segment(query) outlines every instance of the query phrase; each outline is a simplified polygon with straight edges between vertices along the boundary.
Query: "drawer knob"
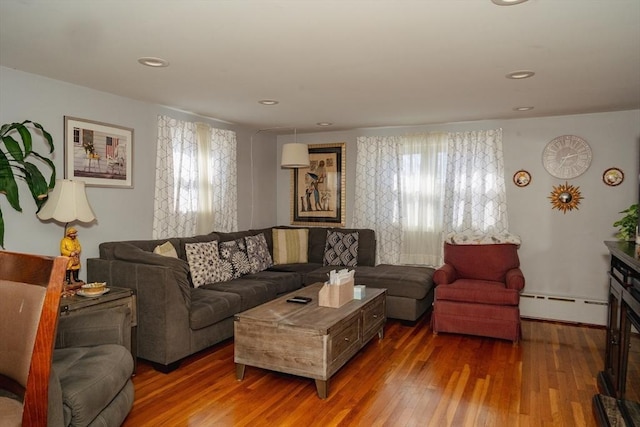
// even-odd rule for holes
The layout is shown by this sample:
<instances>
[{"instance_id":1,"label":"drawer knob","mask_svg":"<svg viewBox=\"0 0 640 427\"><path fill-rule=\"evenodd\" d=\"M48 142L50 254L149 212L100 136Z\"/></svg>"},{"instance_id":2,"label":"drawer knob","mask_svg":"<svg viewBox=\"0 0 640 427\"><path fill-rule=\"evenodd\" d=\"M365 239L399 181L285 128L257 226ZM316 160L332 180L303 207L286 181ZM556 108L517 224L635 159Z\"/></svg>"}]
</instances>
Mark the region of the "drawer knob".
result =
<instances>
[{"instance_id":1,"label":"drawer knob","mask_svg":"<svg viewBox=\"0 0 640 427\"><path fill-rule=\"evenodd\" d=\"M345 337L344 340L348 342L350 341L348 337Z\"/></svg>"},{"instance_id":2,"label":"drawer knob","mask_svg":"<svg viewBox=\"0 0 640 427\"><path fill-rule=\"evenodd\" d=\"M379 317L377 316L379 315L375 314L374 313L373 318L377 319Z\"/></svg>"}]
</instances>

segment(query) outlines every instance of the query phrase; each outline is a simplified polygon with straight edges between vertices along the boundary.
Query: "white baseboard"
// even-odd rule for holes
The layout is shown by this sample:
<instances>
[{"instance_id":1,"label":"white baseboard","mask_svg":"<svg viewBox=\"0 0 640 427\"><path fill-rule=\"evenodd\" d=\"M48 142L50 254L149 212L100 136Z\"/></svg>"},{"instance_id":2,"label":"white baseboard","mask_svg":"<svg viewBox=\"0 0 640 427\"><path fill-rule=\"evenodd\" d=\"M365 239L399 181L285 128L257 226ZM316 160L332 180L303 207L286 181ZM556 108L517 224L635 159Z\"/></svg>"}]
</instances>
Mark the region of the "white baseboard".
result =
<instances>
[{"instance_id":1,"label":"white baseboard","mask_svg":"<svg viewBox=\"0 0 640 427\"><path fill-rule=\"evenodd\" d=\"M590 300L579 298L566 297L538 294L532 294L522 293L520 300L520 309L521 317L526 318L550 320L562 321L576 323L607 326L607 301Z\"/></svg>"}]
</instances>

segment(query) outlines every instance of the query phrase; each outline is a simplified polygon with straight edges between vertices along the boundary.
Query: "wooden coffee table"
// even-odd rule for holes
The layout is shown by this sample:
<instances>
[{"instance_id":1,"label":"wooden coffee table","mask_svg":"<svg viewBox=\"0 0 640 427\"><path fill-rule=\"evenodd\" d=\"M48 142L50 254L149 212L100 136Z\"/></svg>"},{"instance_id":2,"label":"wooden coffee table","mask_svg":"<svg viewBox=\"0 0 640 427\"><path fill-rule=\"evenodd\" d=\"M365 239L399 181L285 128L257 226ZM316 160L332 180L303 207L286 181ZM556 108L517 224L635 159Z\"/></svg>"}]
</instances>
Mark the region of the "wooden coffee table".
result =
<instances>
[{"instance_id":1,"label":"wooden coffee table","mask_svg":"<svg viewBox=\"0 0 640 427\"><path fill-rule=\"evenodd\" d=\"M234 325L234 357L238 381L243 379L246 365L252 366L314 379L319 397L324 399L328 396L329 379L359 351L376 333L382 340L386 316L386 308L385 303L386 289L367 288L365 298L351 301L339 308L319 307L318 302L318 293L322 283L316 283L264 304L236 315ZM307 304L290 303L285 300L295 295L300 296L311 297L312 301Z\"/></svg>"}]
</instances>

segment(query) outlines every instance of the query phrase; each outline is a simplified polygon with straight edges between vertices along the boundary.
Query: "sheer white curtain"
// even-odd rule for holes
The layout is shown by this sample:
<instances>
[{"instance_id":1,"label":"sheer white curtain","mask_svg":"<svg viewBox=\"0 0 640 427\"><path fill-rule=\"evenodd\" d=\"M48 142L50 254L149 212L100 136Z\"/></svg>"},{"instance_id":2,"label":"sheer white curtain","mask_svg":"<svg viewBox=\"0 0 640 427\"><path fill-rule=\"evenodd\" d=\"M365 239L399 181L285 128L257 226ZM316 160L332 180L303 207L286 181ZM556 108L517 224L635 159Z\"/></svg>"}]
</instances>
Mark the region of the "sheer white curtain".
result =
<instances>
[{"instance_id":1,"label":"sheer white curtain","mask_svg":"<svg viewBox=\"0 0 640 427\"><path fill-rule=\"evenodd\" d=\"M213 200L213 230L224 232L237 231L237 162L236 158L237 148L236 133L233 131L211 128L211 150L208 157L210 161L210 189Z\"/></svg>"},{"instance_id":2,"label":"sheer white curtain","mask_svg":"<svg viewBox=\"0 0 640 427\"><path fill-rule=\"evenodd\" d=\"M402 237L400 205L401 207L400 175L401 165L399 137L358 137L356 142L357 146L355 184L355 194L353 218L353 226L357 228L370 228L375 230L377 242L376 263L386 263L395 264L399 263Z\"/></svg>"},{"instance_id":3,"label":"sheer white curtain","mask_svg":"<svg viewBox=\"0 0 640 427\"><path fill-rule=\"evenodd\" d=\"M212 152L211 143L211 127L203 123L196 123L198 147L199 151L202 155L198 155L198 166L199 170L198 179L198 209L196 213L196 234L206 234L214 231L213 222L214 224L214 213L213 194L211 190L212 172L208 156L206 154Z\"/></svg>"},{"instance_id":4,"label":"sheer white curtain","mask_svg":"<svg viewBox=\"0 0 640 427\"><path fill-rule=\"evenodd\" d=\"M198 150L195 124L175 119L165 116L158 116L158 142L157 147L153 231L153 238L158 239L179 236L190 236L196 233L196 221L198 206Z\"/></svg>"},{"instance_id":5,"label":"sheer white curtain","mask_svg":"<svg viewBox=\"0 0 640 427\"><path fill-rule=\"evenodd\" d=\"M446 173L448 133L436 133L409 135L403 138L401 146L402 164L401 178L402 188L402 245L399 263L438 266L442 264L443 214L445 179Z\"/></svg>"},{"instance_id":6,"label":"sheer white curtain","mask_svg":"<svg viewBox=\"0 0 640 427\"><path fill-rule=\"evenodd\" d=\"M208 124L186 122L165 116L158 116L158 149L157 153L153 235L156 239L207 233L214 230L227 232L237 230L237 202L236 141L235 132L211 128Z\"/></svg>"},{"instance_id":7,"label":"sheer white curtain","mask_svg":"<svg viewBox=\"0 0 640 427\"><path fill-rule=\"evenodd\" d=\"M495 130L449 133L449 140L447 170L447 181L444 214L446 232L465 233L499 233L508 231L508 223L504 173L504 163L502 145L502 129Z\"/></svg>"}]
</instances>

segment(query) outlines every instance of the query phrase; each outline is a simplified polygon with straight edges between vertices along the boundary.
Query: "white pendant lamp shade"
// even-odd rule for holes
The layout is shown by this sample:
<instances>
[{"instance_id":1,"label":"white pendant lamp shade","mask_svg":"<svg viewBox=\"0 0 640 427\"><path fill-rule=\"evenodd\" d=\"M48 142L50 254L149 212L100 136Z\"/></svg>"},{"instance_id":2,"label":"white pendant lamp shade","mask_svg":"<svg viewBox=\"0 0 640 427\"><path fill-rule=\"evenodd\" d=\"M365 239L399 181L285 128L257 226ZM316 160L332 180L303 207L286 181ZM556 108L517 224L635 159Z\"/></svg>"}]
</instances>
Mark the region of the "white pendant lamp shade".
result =
<instances>
[{"instance_id":1,"label":"white pendant lamp shade","mask_svg":"<svg viewBox=\"0 0 640 427\"><path fill-rule=\"evenodd\" d=\"M297 168L308 167L310 163L309 160L308 145L301 143L288 143L283 145L282 152L281 167L286 168Z\"/></svg>"},{"instance_id":2,"label":"white pendant lamp shade","mask_svg":"<svg viewBox=\"0 0 640 427\"><path fill-rule=\"evenodd\" d=\"M73 221L90 222L94 220L95 216L88 202L85 190L85 184L83 181L61 180L56 180L55 187L49 195L48 199L37 214L38 218L44 220L53 219L60 222L68 223Z\"/></svg>"}]
</instances>

